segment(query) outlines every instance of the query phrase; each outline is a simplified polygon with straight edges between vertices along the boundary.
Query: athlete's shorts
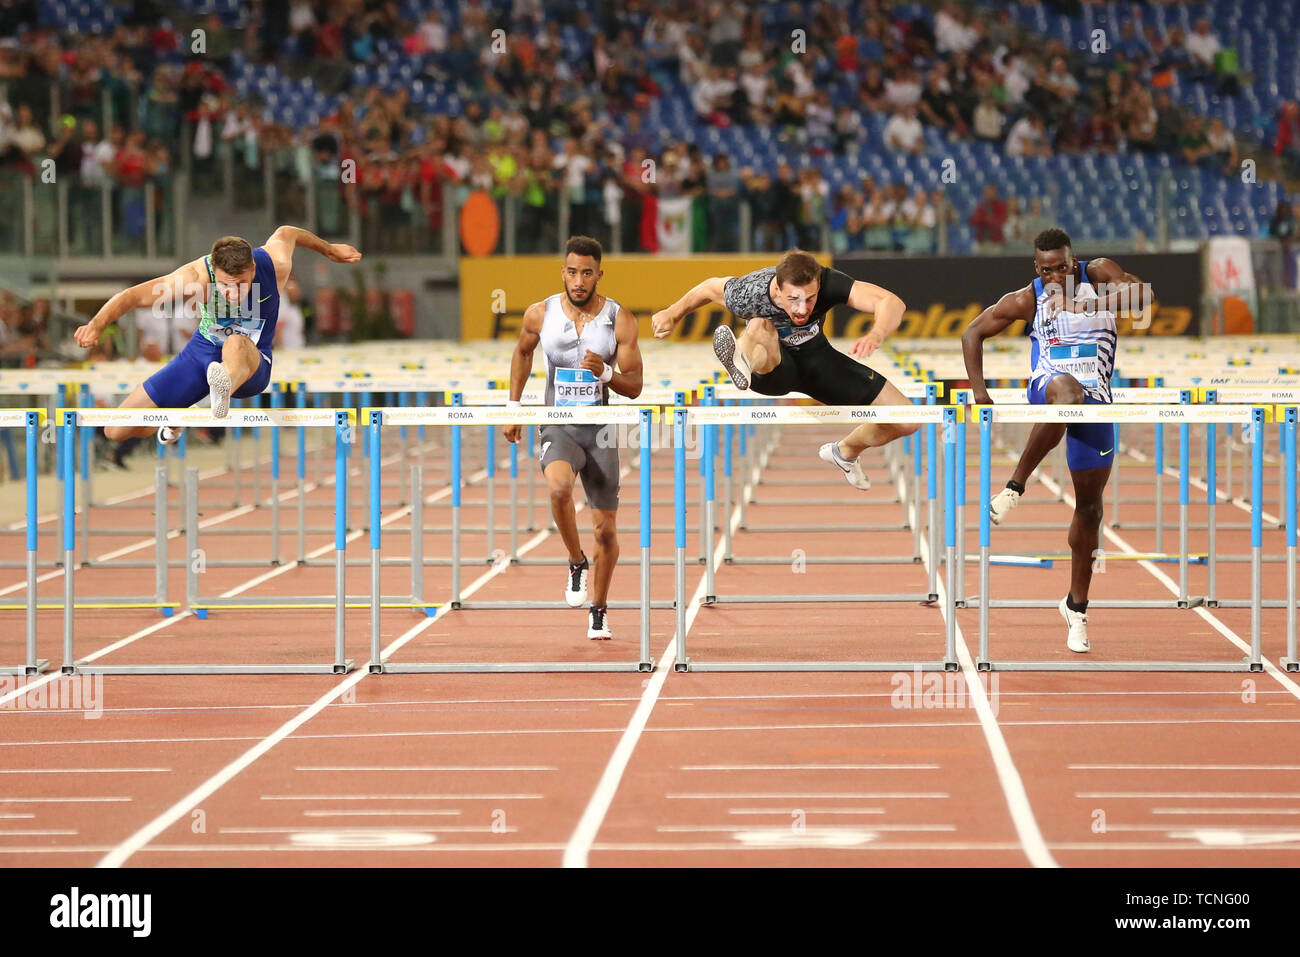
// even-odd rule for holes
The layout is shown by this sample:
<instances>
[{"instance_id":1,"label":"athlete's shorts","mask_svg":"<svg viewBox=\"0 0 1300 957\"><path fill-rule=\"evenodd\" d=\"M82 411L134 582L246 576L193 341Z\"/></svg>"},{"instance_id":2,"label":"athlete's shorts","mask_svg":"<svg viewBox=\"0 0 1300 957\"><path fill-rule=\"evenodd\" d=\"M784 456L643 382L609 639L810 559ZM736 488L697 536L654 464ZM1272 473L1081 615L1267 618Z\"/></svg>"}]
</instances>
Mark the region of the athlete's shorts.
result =
<instances>
[{"instance_id":1,"label":"athlete's shorts","mask_svg":"<svg viewBox=\"0 0 1300 957\"><path fill-rule=\"evenodd\" d=\"M1114 450L1117 444L1115 426L1110 423L1080 423L1066 426L1067 466L1072 472L1112 466L1114 458ZM1047 404L1046 393L1047 386L1055 376L1048 376L1036 384L1031 384L1027 391L1029 404ZM1108 404L1085 393L1085 404Z\"/></svg>"},{"instance_id":2,"label":"athlete's shorts","mask_svg":"<svg viewBox=\"0 0 1300 957\"><path fill-rule=\"evenodd\" d=\"M222 360L220 347L204 348L191 340L182 351L165 366L145 381L144 390L158 408L188 408L209 394L210 388L207 381L207 367L210 362ZM270 357L261 350L258 370L232 395L237 398L248 398L262 393L269 386L272 364Z\"/></svg>"},{"instance_id":3,"label":"athlete's shorts","mask_svg":"<svg viewBox=\"0 0 1300 957\"><path fill-rule=\"evenodd\" d=\"M616 440L610 439L617 434L611 427L598 425L548 425L539 430L539 460L542 470L555 461L566 461L579 477L591 508L607 511L616 511L618 507L620 465Z\"/></svg>"},{"instance_id":4,"label":"athlete's shorts","mask_svg":"<svg viewBox=\"0 0 1300 957\"><path fill-rule=\"evenodd\" d=\"M882 390L887 380L880 374L834 348L824 336L817 337L793 349L781 342L781 361L771 372L752 374L750 386L757 393L769 396L782 396L794 392L801 392L826 405L871 405Z\"/></svg>"}]
</instances>

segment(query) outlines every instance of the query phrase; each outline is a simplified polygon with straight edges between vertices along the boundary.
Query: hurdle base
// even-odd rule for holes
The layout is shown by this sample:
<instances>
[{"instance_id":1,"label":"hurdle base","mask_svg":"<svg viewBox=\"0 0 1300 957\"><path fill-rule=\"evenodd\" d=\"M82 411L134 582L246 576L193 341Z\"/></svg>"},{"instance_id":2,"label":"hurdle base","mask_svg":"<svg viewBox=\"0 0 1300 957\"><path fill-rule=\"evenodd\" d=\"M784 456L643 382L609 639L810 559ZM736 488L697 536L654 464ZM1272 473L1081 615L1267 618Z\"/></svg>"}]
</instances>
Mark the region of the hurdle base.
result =
<instances>
[{"instance_id":1,"label":"hurdle base","mask_svg":"<svg viewBox=\"0 0 1300 957\"><path fill-rule=\"evenodd\" d=\"M279 664L177 665L155 664L127 665L87 665L82 662L63 667L63 674L106 675L241 675L264 674L346 674L352 671L354 664L353 659L345 659L343 663L283 665Z\"/></svg>"},{"instance_id":2,"label":"hurdle base","mask_svg":"<svg viewBox=\"0 0 1300 957\"><path fill-rule=\"evenodd\" d=\"M710 603L849 603L884 602L916 603L924 605L937 601L937 595L922 593L914 594L840 594L818 595L814 594L736 595L724 595L712 596Z\"/></svg>"},{"instance_id":3,"label":"hurdle base","mask_svg":"<svg viewBox=\"0 0 1300 957\"><path fill-rule=\"evenodd\" d=\"M1142 661L1113 661L1093 662L1071 661L1019 661L991 660L977 662L977 671L1027 671L1046 672L1050 671L1135 672L1210 672L1217 673L1262 671L1262 664L1243 659L1238 661L1210 662Z\"/></svg>"},{"instance_id":4,"label":"hurdle base","mask_svg":"<svg viewBox=\"0 0 1300 957\"><path fill-rule=\"evenodd\" d=\"M369 665L370 673L401 674L485 673L636 673L653 670L653 660L649 662L634 661L612 662L497 662L403 663L382 662Z\"/></svg>"},{"instance_id":5,"label":"hurdle base","mask_svg":"<svg viewBox=\"0 0 1300 957\"><path fill-rule=\"evenodd\" d=\"M892 672L921 670L927 672L955 671L957 662L937 661L924 662L802 661L726 662L715 661L703 662L688 661L675 663L674 669L681 672L690 671L703 673L736 672Z\"/></svg>"},{"instance_id":6,"label":"hurdle base","mask_svg":"<svg viewBox=\"0 0 1300 957\"><path fill-rule=\"evenodd\" d=\"M40 675L49 669L49 663L48 659L37 659L34 665L28 665L0 668L0 675L11 676L33 676Z\"/></svg>"},{"instance_id":7,"label":"hurdle base","mask_svg":"<svg viewBox=\"0 0 1300 957\"><path fill-rule=\"evenodd\" d=\"M1285 657L1280 660L1284 671L1291 673L1296 673L1300 672L1300 660L1288 658Z\"/></svg>"},{"instance_id":8,"label":"hurdle base","mask_svg":"<svg viewBox=\"0 0 1300 957\"><path fill-rule=\"evenodd\" d=\"M453 604L453 608L461 610L575 610L565 601L465 601ZM641 605L640 601L631 600L607 601L607 607L611 609L639 609ZM654 609L669 609L676 606L672 600L662 599L649 602L649 606Z\"/></svg>"}]
</instances>

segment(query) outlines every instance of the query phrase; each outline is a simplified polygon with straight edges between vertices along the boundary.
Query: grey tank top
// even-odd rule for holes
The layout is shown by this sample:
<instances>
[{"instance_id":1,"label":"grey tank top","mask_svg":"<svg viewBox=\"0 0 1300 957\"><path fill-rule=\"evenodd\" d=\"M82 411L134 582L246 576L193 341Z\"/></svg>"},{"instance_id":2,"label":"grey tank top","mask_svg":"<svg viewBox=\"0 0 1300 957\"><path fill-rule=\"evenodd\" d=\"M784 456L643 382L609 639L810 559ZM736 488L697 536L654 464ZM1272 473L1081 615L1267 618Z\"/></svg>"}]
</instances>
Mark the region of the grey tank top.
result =
<instances>
[{"instance_id":1,"label":"grey tank top","mask_svg":"<svg viewBox=\"0 0 1300 957\"><path fill-rule=\"evenodd\" d=\"M561 403L556 400L557 370L580 370L583 357L587 349L599 355L607 365L614 365L617 349L615 323L620 307L617 301L607 298L604 306L594 319L588 321L579 336L572 321L565 313L562 305L565 294L559 293L546 298L540 341L546 368L545 404L549 405L564 404L608 404L608 392L605 384L577 382L571 385L561 380ZM561 379L587 377L562 371Z\"/></svg>"}]
</instances>

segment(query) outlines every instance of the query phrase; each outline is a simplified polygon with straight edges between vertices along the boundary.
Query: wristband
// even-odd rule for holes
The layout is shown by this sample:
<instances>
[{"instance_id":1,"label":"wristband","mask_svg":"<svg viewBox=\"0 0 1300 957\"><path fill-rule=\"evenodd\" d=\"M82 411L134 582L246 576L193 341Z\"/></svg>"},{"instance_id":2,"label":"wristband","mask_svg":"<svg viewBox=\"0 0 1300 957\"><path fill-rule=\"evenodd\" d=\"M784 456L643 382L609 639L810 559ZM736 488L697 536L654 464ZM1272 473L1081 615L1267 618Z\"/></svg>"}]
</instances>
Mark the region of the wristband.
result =
<instances>
[{"instance_id":1,"label":"wristband","mask_svg":"<svg viewBox=\"0 0 1300 957\"><path fill-rule=\"evenodd\" d=\"M598 378L601 383L608 383L612 378L614 371L611 365L606 364Z\"/></svg>"},{"instance_id":2,"label":"wristband","mask_svg":"<svg viewBox=\"0 0 1300 957\"><path fill-rule=\"evenodd\" d=\"M520 400L508 399L506 404L507 408L519 407L521 403Z\"/></svg>"}]
</instances>

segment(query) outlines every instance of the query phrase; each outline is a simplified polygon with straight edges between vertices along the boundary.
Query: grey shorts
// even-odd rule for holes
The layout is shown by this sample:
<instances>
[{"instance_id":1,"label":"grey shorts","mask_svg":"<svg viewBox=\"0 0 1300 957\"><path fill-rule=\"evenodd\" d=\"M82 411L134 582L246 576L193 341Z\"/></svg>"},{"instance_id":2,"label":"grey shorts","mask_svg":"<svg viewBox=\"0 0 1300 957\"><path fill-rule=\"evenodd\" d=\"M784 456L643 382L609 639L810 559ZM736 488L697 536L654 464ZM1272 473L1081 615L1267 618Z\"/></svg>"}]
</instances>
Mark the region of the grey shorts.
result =
<instances>
[{"instance_id":1,"label":"grey shorts","mask_svg":"<svg viewBox=\"0 0 1300 957\"><path fill-rule=\"evenodd\" d=\"M591 425L548 425L539 430L539 462L542 470L555 461L566 461L581 480L588 501L592 508L614 512L618 507L620 463L616 442L609 439L617 433L607 426ZM602 434L607 438L603 444L600 440Z\"/></svg>"}]
</instances>

